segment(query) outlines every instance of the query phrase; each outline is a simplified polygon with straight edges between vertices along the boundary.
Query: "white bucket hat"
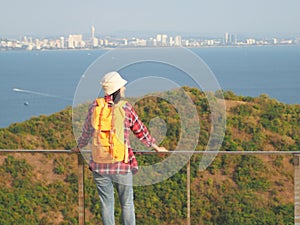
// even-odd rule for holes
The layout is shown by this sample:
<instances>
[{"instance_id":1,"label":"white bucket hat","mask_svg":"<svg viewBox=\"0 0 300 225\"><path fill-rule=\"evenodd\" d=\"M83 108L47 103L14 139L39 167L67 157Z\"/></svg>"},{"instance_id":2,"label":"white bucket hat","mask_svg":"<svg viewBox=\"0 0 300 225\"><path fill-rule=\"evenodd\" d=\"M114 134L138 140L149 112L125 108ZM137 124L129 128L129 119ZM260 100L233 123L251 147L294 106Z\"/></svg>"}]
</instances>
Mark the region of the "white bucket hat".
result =
<instances>
[{"instance_id":1,"label":"white bucket hat","mask_svg":"<svg viewBox=\"0 0 300 225\"><path fill-rule=\"evenodd\" d=\"M106 74L105 74L100 83L102 86L104 90L105 95L110 95L114 93L114 92L118 90L122 87L128 82L122 78L118 72L112 71L114 72L110 72Z\"/></svg>"}]
</instances>

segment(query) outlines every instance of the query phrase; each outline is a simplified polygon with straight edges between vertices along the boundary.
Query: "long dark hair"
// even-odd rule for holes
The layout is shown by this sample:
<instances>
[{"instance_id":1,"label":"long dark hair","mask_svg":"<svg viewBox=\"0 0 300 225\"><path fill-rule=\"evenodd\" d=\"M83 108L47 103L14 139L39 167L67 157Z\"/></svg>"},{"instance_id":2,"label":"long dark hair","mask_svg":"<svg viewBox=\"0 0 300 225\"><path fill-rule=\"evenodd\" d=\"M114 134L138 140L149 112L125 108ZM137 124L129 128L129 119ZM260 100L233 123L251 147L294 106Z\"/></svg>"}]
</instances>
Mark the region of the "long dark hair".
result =
<instances>
[{"instance_id":1,"label":"long dark hair","mask_svg":"<svg viewBox=\"0 0 300 225\"><path fill-rule=\"evenodd\" d=\"M120 89L119 89L116 91L112 94L111 93L113 100L114 104L116 104L120 101L121 97L120 93Z\"/></svg>"}]
</instances>

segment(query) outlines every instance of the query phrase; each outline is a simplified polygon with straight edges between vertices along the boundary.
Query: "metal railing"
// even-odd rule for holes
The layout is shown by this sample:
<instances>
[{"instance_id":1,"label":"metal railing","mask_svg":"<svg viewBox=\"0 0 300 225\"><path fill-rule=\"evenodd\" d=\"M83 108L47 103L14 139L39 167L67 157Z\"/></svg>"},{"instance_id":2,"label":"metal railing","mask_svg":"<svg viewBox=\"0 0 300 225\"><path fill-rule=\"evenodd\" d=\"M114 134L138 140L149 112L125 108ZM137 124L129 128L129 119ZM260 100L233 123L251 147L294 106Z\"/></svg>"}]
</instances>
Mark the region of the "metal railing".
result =
<instances>
[{"instance_id":1,"label":"metal railing","mask_svg":"<svg viewBox=\"0 0 300 225\"><path fill-rule=\"evenodd\" d=\"M162 154L206 154L208 153L222 155L222 154L233 155L288 155L293 156L294 174L294 221L295 225L300 225L300 151L185 151L178 151L162 152L158 153L153 151L134 151L135 154L145 154L149 155ZM0 151L0 153L41 153L45 154L52 153L58 154L62 153L67 154L77 154L78 162L78 217L79 225L85 225L85 211L84 174L85 161L82 155L79 153L72 152L71 150L12 150L4 149ZM187 200L187 225L191 225L190 205L190 193L191 195L190 186L190 160L186 163L187 171L187 182L186 186Z\"/></svg>"}]
</instances>

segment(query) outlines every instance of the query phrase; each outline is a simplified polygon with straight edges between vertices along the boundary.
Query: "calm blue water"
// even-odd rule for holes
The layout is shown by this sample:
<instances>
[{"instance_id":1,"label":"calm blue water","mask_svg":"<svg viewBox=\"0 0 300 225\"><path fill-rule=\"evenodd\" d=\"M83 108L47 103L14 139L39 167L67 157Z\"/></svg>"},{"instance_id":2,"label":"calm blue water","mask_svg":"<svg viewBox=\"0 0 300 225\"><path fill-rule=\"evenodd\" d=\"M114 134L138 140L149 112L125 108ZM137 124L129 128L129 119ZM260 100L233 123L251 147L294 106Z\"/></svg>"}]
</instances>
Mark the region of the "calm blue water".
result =
<instances>
[{"instance_id":1,"label":"calm blue water","mask_svg":"<svg viewBox=\"0 0 300 225\"><path fill-rule=\"evenodd\" d=\"M72 100L78 83L82 75L88 67L94 61L106 51L99 50L89 51L18 51L0 52L0 89L1 93L0 98L0 127L5 127L12 123L26 120L33 116L44 114L48 115L55 112L59 111L67 106L72 105ZM232 48L209 48L193 49L207 64L216 76L223 90L231 90L239 95L252 96L254 97L264 93L283 102L290 104L300 104L300 46L278 46L274 47L254 47ZM29 90L29 93L19 92L13 91L14 88ZM181 80L181 84L190 85L189 81ZM135 70L128 71L124 70L125 74ZM148 66L144 64L144 69ZM156 69L166 69L157 67ZM24 103L28 103L27 107Z\"/></svg>"}]
</instances>

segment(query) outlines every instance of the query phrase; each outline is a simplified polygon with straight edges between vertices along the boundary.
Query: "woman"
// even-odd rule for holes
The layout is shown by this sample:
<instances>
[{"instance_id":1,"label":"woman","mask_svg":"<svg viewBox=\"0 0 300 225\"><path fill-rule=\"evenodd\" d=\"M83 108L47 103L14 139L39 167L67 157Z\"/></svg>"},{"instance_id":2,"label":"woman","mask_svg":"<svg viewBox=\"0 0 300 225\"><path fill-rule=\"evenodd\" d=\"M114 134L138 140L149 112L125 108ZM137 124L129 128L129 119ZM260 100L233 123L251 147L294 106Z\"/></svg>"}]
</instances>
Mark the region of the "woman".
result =
<instances>
[{"instance_id":1,"label":"woman","mask_svg":"<svg viewBox=\"0 0 300 225\"><path fill-rule=\"evenodd\" d=\"M96 160L94 159L92 154L89 166L93 173L94 180L96 184L102 207L102 219L104 225L114 225L114 185L116 186L122 210L122 221L124 225L135 225L135 217L133 197L132 175L136 173L138 169L138 164L129 142L129 132L132 131L137 138L143 142L146 146L154 148L155 151L160 152L168 151L163 147L157 146L155 143L155 139L150 134L146 126L139 120L138 116L130 103L121 100L125 95L125 84L128 82L122 78L118 72L108 72L100 82L105 93L104 102L110 107L115 107L121 104L121 107L124 112L124 119L122 124L124 131L124 145L127 146L126 151L127 158L125 160L109 163ZM89 108L87 116L83 127L81 136L78 140L78 145L73 151L79 151L79 148L86 146L96 130L92 123L93 119L93 115L97 107L99 107L99 101L95 100Z\"/></svg>"}]
</instances>

